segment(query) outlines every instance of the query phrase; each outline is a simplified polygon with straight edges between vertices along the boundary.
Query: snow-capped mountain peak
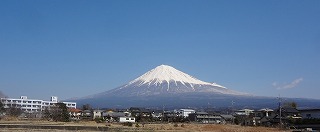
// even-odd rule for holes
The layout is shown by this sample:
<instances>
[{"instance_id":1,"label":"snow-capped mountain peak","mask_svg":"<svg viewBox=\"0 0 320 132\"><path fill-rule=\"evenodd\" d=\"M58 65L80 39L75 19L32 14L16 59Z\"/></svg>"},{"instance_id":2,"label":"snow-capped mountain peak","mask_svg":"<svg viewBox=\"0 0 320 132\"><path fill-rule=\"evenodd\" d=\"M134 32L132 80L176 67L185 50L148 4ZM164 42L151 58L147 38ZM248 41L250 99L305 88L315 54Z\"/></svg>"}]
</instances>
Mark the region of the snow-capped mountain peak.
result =
<instances>
[{"instance_id":1,"label":"snow-capped mountain peak","mask_svg":"<svg viewBox=\"0 0 320 132\"><path fill-rule=\"evenodd\" d=\"M172 67L167 65L160 65L128 83L119 87L91 96L91 97L114 96L120 97L138 96L136 97L143 96L163 95L178 94L216 94L237 95L246 95L246 93L238 92L217 84L215 83L210 83L202 81L191 76Z\"/></svg>"},{"instance_id":2,"label":"snow-capped mountain peak","mask_svg":"<svg viewBox=\"0 0 320 132\"><path fill-rule=\"evenodd\" d=\"M168 83L171 82L179 82L183 84L184 86L186 83L193 84L206 85L210 85L223 88L226 88L222 86L214 83L210 83L202 81L189 75L178 70L170 66L166 65L160 65L144 74L136 79L128 83L130 84L128 85L139 82L140 85L146 84L151 85L156 85L160 84L164 82Z\"/></svg>"}]
</instances>

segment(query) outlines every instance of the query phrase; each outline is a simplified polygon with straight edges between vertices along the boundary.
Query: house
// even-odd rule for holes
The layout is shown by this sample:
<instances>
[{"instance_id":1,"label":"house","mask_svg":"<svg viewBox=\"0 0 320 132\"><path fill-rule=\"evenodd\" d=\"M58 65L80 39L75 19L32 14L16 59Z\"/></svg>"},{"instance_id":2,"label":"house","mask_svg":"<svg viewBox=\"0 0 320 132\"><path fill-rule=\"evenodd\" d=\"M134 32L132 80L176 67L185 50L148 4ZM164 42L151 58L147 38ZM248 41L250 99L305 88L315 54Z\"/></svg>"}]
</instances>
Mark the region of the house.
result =
<instances>
[{"instance_id":1,"label":"house","mask_svg":"<svg viewBox=\"0 0 320 132\"><path fill-rule=\"evenodd\" d=\"M135 118L133 117L119 117L119 122L122 123L126 122L130 122L134 123L135 122Z\"/></svg>"},{"instance_id":2,"label":"house","mask_svg":"<svg viewBox=\"0 0 320 132\"><path fill-rule=\"evenodd\" d=\"M236 122L242 124L240 125L251 126L263 125L266 126L270 125L271 120L273 120L274 114L273 110L268 108L263 108L265 109L255 110L245 109L239 110L235 112L237 118Z\"/></svg>"},{"instance_id":3,"label":"house","mask_svg":"<svg viewBox=\"0 0 320 132\"><path fill-rule=\"evenodd\" d=\"M109 110L111 111L106 111L102 113L102 116L106 121L111 122L118 122L120 121L120 117L126 117L126 113L122 112L116 112Z\"/></svg>"},{"instance_id":4,"label":"house","mask_svg":"<svg viewBox=\"0 0 320 132\"><path fill-rule=\"evenodd\" d=\"M161 121L162 120L164 116L163 115L164 111L162 110L153 110L151 113L153 120L154 121Z\"/></svg>"},{"instance_id":5,"label":"house","mask_svg":"<svg viewBox=\"0 0 320 132\"><path fill-rule=\"evenodd\" d=\"M248 116L252 113L255 111L254 110L248 109L244 109L236 111L235 112L236 115L241 115L239 116L243 115Z\"/></svg>"},{"instance_id":6,"label":"house","mask_svg":"<svg viewBox=\"0 0 320 132\"><path fill-rule=\"evenodd\" d=\"M81 119L90 120L94 119L93 118L93 114L91 110L83 110L81 113Z\"/></svg>"},{"instance_id":7,"label":"house","mask_svg":"<svg viewBox=\"0 0 320 132\"><path fill-rule=\"evenodd\" d=\"M81 112L83 112L79 109L74 108L70 108L68 109L69 113L69 114L71 118L71 120L79 120L81 116Z\"/></svg>"},{"instance_id":8,"label":"house","mask_svg":"<svg viewBox=\"0 0 320 132\"><path fill-rule=\"evenodd\" d=\"M257 111L254 111L254 112L256 115L256 117L262 117L266 116L267 117L271 116L271 114L272 114L274 110L267 108L263 108L265 109L261 109Z\"/></svg>"},{"instance_id":9,"label":"house","mask_svg":"<svg viewBox=\"0 0 320 132\"><path fill-rule=\"evenodd\" d=\"M281 108L281 113L282 117L286 118L299 119L301 118L300 113L296 108L290 107L285 107ZM279 108L278 111L279 113Z\"/></svg>"},{"instance_id":10,"label":"house","mask_svg":"<svg viewBox=\"0 0 320 132\"><path fill-rule=\"evenodd\" d=\"M131 107L129 110L132 116L135 117L137 121L151 121L153 117L152 116L152 111L148 109L143 108Z\"/></svg>"},{"instance_id":11,"label":"house","mask_svg":"<svg viewBox=\"0 0 320 132\"><path fill-rule=\"evenodd\" d=\"M103 110L93 110L93 119L99 118L103 118L102 117Z\"/></svg>"},{"instance_id":12,"label":"house","mask_svg":"<svg viewBox=\"0 0 320 132\"><path fill-rule=\"evenodd\" d=\"M189 120L191 121L203 123L217 123L221 124L219 123L223 122L223 120L221 116L219 115L214 114L210 114L206 112L197 112L193 113L190 113L189 116Z\"/></svg>"},{"instance_id":13,"label":"house","mask_svg":"<svg viewBox=\"0 0 320 132\"><path fill-rule=\"evenodd\" d=\"M233 124L234 122L235 117L233 115L221 114L220 116L222 117L222 121L223 119L226 123L230 123Z\"/></svg>"},{"instance_id":14,"label":"house","mask_svg":"<svg viewBox=\"0 0 320 132\"><path fill-rule=\"evenodd\" d=\"M301 115L302 118L305 119L320 119L320 109L300 109L299 111Z\"/></svg>"}]
</instances>

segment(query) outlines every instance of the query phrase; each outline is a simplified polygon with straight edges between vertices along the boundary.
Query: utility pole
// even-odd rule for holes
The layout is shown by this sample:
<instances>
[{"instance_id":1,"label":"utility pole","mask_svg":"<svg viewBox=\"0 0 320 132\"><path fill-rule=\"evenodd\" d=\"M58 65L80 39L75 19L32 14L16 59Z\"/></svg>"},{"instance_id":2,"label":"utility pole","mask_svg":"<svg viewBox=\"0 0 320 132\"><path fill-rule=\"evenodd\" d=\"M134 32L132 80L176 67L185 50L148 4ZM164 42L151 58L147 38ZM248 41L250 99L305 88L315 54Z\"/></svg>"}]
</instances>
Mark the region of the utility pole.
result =
<instances>
[{"instance_id":1,"label":"utility pole","mask_svg":"<svg viewBox=\"0 0 320 132\"><path fill-rule=\"evenodd\" d=\"M282 108L281 104L282 100L280 96L280 93L278 98L279 102L279 115L280 117L279 118L280 128L282 128L282 114L281 116L282 112Z\"/></svg>"},{"instance_id":2,"label":"utility pole","mask_svg":"<svg viewBox=\"0 0 320 132\"><path fill-rule=\"evenodd\" d=\"M233 106L235 102L232 100L231 103L231 112L232 116L234 115L234 111ZM233 125L234 123L234 118L236 117L232 117L232 123Z\"/></svg>"}]
</instances>

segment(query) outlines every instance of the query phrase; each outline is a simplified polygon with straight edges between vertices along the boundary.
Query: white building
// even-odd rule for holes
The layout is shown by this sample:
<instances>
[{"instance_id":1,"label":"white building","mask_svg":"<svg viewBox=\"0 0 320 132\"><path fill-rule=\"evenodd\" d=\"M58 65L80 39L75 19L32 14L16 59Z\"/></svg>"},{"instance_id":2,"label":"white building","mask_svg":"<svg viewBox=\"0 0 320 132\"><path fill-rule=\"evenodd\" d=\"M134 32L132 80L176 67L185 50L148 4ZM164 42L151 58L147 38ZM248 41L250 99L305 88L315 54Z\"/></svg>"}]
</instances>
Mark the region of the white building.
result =
<instances>
[{"instance_id":1,"label":"white building","mask_svg":"<svg viewBox=\"0 0 320 132\"><path fill-rule=\"evenodd\" d=\"M1 102L2 102L5 108L9 108L11 107L20 108L22 111L27 112L31 112L29 113L35 112L39 112L43 110L47 107L49 107L57 103L58 103L58 99L56 96L52 96L50 101L47 101L35 99L28 99L27 96L21 96L20 99L6 98L1 98ZM76 108L76 102L61 102L64 103L69 108Z\"/></svg>"},{"instance_id":2,"label":"white building","mask_svg":"<svg viewBox=\"0 0 320 132\"><path fill-rule=\"evenodd\" d=\"M188 114L195 113L195 110L191 109L179 109L178 112L180 116L187 117L190 115Z\"/></svg>"},{"instance_id":3,"label":"white building","mask_svg":"<svg viewBox=\"0 0 320 132\"><path fill-rule=\"evenodd\" d=\"M246 115L247 116L254 112L254 110L248 109L243 109L241 110L235 111L235 114L238 115Z\"/></svg>"},{"instance_id":4,"label":"white building","mask_svg":"<svg viewBox=\"0 0 320 132\"><path fill-rule=\"evenodd\" d=\"M123 123L124 122L135 122L135 117L120 117L119 120L119 122Z\"/></svg>"},{"instance_id":5,"label":"white building","mask_svg":"<svg viewBox=\"0 0 320 132\"><path fill-rule=\"evenodd\" d=\"M93 110L93 119L97 118L101 118L104 111L102 110Z\"/></svg>"}]
</instances>

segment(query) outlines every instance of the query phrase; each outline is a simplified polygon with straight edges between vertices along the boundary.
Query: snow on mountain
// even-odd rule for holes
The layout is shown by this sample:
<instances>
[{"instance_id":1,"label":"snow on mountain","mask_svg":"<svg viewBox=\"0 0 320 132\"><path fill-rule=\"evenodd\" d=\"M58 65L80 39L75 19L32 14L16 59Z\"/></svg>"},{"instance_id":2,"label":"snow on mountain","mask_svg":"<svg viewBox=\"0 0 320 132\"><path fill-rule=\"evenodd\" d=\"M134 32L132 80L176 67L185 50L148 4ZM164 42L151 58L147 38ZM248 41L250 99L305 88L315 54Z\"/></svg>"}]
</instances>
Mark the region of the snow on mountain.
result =
<instances>
[{"instance_id":1,"label":"snow on mountain","mask_svg":"<svg viewBox=\"0 0 320 132\"><path fill-rule=\"evenodd\" d=\"M170 66L166 65L161 65L157 67L146 73L134 80L128 83L130 84L127 85L133 84L139 82L139 84L140 86L144 84L153 85L158 85L164 82L164 81L168 83L168 85L170 81L174 81L175 83L180 82L184 85L186 85L186 83L192 84L209 85L217 87L226 88L222 86L214 83L210 83L199 80L193 77L174 68Z\"/></svg>"},{"instance_id":2,"label":"snow on mountain","mask_svg":"<svg viewBox=\"0 0 320 132\"><path fill-rule=\"evenodd\" d=\"M243 93L231 90L223 86L219 85L215 83L211 83L205 82L195 78L172 67L167 65L160 65L137 78L127 84L117 88L98 94L98 96L110 95L117 96L144 96L157 95L166 94L189 93L210 93L221 94L242 95L246 95Z\"/></svg>"}]
</instances>

